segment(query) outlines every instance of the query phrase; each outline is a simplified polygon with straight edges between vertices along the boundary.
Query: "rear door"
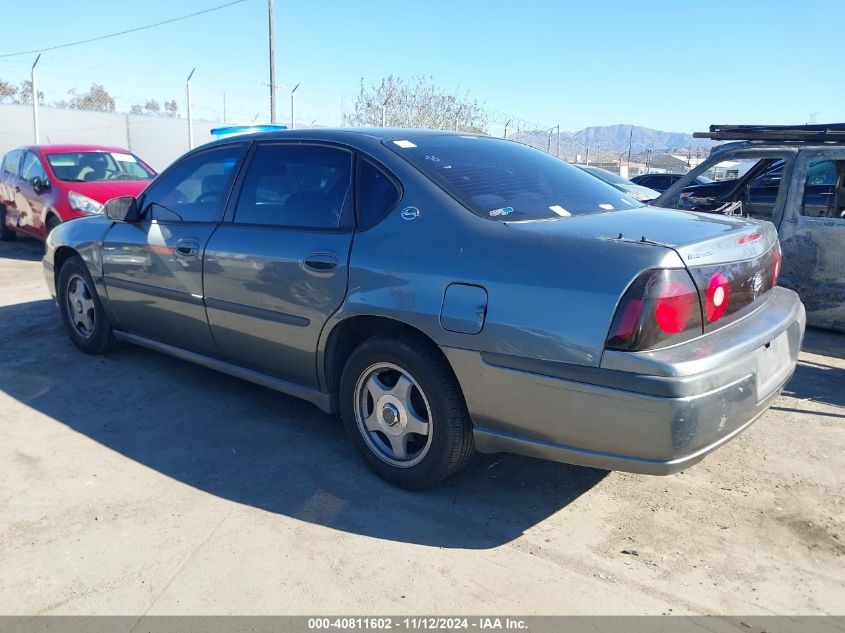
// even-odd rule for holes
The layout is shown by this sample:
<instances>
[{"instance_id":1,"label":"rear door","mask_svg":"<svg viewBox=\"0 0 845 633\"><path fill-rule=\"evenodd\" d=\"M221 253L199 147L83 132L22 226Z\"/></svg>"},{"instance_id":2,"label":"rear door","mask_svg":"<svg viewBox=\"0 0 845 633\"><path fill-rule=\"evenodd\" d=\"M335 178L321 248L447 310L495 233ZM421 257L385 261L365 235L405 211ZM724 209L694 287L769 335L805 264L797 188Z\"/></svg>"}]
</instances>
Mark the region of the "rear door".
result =
<instances>
[{"instance_id":1,"label":"rear door","mask_svg":"<svg viewBox=\"0 0 845 633\"><path fill-rule=\"evenodd\" d=\"M18 215L17 202L20 195L18 181L23 150L12 150L5 155L0 176L0 202L5 208L7 226L16 227L18 223Z\"/></svg>"},{"instance_id":2,"label":"rear door","mask_svg":"<svg viewBox=\"0 0 845 633\"><path fill-rule=\"evenodd\" d=\"M139 223L115 223L106 236L103 246L103 272L109 300L117 318L119 328L199 353L216 355L217 351L206 318L202 275L206 244L220 221L239 164L246 150L246 143L213 147L187 156L160 176L139 200L144 217Z\"/></svg>"},{"instance_id":3,"label":"rear door","mask_svg":"<svg viewBox=\"0 0 845 633\"><path fill-rule=\"evenodd\" d=\"M204 283L210 328L225 360L307 387L317 387L316 352L319 335L326 321L341 305L346 295L348 258L353 236L352 171L354 154L346 148L318 144L265 142L256 145L241 180L238 198L227 213L227 219L213 235L207 247Z\"/></svg>"},{"instance_id":4,"label":"rear door","mask_svg":"<svg viewBox=\"0 0 845 633\"><path fill-rule=\"evenodd\" d=\"M781 284L797 291L806 306L809 324L845 331L845 150L820 153L808 151L799 154L789 200L780 229L780 236L783 252Z\"/></svg>"}]
</instances>

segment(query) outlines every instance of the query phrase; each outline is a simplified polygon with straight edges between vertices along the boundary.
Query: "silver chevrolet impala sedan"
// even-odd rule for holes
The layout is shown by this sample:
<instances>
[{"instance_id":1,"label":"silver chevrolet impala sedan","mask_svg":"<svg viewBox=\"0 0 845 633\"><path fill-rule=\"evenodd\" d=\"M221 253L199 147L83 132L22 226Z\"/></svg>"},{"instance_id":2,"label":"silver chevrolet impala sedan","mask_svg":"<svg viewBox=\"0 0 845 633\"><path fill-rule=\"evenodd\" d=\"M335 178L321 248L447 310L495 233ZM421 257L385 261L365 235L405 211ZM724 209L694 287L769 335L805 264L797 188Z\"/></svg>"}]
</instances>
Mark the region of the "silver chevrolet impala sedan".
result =
<instances>
[{"instance_id":1,"label":"silver chevrolet impala sedan","mask_svg":"<svg viewBox=\"0 0 845 633\"><path fill-rule=\"evenodd\" d=\"M670 474L690 466L749 426L767 408L793 373L805 326L805 311L795 292L776 286L782 255L771 223L647 207L592 176L537 150L507 140L431 131L358 129L288 131L228 138L191 151L158 176L139 197L111 199L101 214L62 224L48 238L43 270L71 340L84 352L101 354L124 342L145 346L308 400L327 412L340 412L348 434L372 469L390 482L410 489L431 486L458 470L475 451L515 453L575 464L651 474Z\"/></svg>"}]
</instances>

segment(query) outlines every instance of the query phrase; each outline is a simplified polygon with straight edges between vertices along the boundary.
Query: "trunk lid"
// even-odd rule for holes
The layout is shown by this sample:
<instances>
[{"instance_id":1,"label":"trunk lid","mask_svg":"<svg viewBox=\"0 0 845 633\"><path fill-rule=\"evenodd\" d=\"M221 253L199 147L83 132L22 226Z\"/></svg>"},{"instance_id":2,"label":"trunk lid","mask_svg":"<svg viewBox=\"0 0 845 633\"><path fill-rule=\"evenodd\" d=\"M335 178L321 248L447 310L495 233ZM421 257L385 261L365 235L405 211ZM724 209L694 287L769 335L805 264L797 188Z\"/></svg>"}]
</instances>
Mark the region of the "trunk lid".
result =
<instances>
[{"instance_id":1,"label":"trunk lid","mask_svg":"<svg viewBox=\"0 0 845 633\"><path fill-rule=\"evenodd\" d=\"M770 222L684 211L644 207L635 209L547 221L509 223L511 227L550 233L566 234L589 239L622 240L672 249L680 256L694 283L701 307L704 333L724 326L755 308L758 299L776 285L780 267L780 250L775 227Z\"/></svg>"}]
</instances>

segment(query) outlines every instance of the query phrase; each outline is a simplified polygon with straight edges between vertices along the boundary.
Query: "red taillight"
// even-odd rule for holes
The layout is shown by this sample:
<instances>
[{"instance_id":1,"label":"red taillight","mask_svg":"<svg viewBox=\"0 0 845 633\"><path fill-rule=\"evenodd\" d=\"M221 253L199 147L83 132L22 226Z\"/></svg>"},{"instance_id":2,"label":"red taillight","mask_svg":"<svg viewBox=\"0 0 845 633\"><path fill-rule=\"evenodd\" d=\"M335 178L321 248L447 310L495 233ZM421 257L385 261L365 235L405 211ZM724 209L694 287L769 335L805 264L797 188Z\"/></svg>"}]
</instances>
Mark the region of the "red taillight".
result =
<instances>
[{"instance_id":1,"label":"red taillight","mask_svg":"<svg viewBox=\"0 0 845 633\"><path fill-rule=\"evenodd\" d=\"M669 334L678 334L686 328L694 311L698 309L698 300L696 292L689 282L673 281L664 288L657 299L655 310L655 317L660 329Z\"/></svg>"},{"instance_id":2,"label":"red taillight","mask_svg":"<svg viewBox=\"0 0 845 633\"><path fill-rule=\"evenodd\" d=\"M781 267L782 254L779 242L776 242L773 252L772 284L772 288L777 285Z\"/></svg>"},{"instance_id":3,"label":"red taillight","mask_svg":"<svg viewBox=\"0 0 845 633\"><path fill-rule=\"evenodd\" d=\"M680 269L670 270L653 270L645 272L634 281L625 293L617 309L606 344L608 348L635 351L657 348L692 338L703 333L700 303L697 291L687 271Z\"/></svg>"},{"instance_id":4,"label":"red taillight","mask_svg":"<svg viewBox=\"0 0 845 633\"><path fill-rule=\"evenodd\" d=\"M705 316L711 324L722 317L727 309L730 295L730 286L729 281L725 275L721 273L716 273L711 278L706 292L705 309Z\"/></svg>"}]
</instances>

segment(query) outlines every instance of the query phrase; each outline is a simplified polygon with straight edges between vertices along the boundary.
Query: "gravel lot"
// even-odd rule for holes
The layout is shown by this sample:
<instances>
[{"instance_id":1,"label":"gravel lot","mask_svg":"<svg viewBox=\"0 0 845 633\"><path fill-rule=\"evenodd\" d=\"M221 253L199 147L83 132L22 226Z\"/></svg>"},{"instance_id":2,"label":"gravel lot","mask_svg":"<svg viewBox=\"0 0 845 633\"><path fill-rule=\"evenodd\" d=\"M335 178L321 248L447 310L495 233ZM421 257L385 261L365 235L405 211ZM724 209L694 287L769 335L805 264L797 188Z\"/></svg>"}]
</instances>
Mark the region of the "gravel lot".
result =
<instances>
[{"instance_id":1,"label":"gravel lot","mask_svg":"<svg viewBox=\"0 0 845 633\"><path fill-rule=\"evenodd\" d=\"M130 347L104 357L84 356L67 339L41 276L41 244L21 239L0 246L0 613L13 614L405 614L607 614L636 613L816 614L845 613L845 336L809 330L797 374L775 406L748 431L689 471L665 478L612 473L509 456L478 456L464 472L433 491L410 493L391 488L370 474L344 437L339 421L304 402L158 354Z\"/></svg>"}]
</instances>

